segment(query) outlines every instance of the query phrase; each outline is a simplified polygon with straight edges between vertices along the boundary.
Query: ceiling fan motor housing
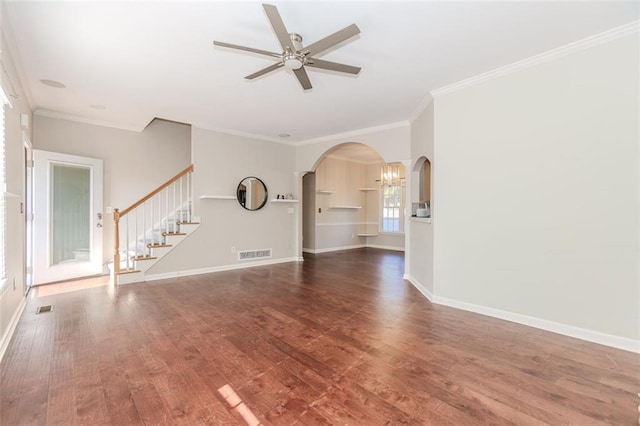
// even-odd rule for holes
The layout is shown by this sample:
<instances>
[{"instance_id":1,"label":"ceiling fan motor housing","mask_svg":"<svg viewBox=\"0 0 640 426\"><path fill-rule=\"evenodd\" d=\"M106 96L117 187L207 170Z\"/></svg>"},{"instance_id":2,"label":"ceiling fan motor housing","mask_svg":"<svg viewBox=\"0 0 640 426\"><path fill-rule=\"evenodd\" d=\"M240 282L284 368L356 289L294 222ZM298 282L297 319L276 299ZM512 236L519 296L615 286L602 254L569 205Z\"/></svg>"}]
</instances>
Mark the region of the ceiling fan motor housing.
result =
<instances>
[{"instance_id":1,"label":"ceiling fan motor housing","mask_svg":"<svg viewBox=\"0 0 640 426\"><path fill-rule=\"evenodd\" d=\"M295 48L296 52L292 52L288 53L283 56L283 63L286 68L294 70L299 69L304 65L305 61L304 56L298 53L302 48L302 38L299 34L293 33L289 33L289 36L292 42L293 47Z\"/></svg>"}]
</instances>

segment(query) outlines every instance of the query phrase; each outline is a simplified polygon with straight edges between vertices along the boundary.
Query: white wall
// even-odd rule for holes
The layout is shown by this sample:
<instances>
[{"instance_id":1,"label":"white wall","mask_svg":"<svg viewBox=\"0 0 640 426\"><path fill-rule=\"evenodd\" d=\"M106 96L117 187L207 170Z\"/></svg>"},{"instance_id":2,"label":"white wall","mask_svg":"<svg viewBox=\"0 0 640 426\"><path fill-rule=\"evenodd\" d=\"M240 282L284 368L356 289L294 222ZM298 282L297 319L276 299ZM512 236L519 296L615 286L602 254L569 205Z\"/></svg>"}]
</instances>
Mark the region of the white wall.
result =
<instances>
[{"instance_id":1,"label":"white wall","mask_svg":"<svg viewBox=\"0 0 640 426\"><path fill-rule=\"evenodd\" d=\"M532 317L548 322L607 335L626 343L640 340L639 244L639 50L638 33L452 93L435 98L434 221L435 234L434 291L437 296L475 306Z\"/></svg>"},{"instance_id":2,"label":"white wall","mask_svg":"<svg viewBox=\"0 0 640 426\"><path fill-rule=\"evenodd\" d=\"M434 209L437 209L437 199L435 203L432 196L431 203L431 209L432 223L418 220L410 220L407 232L409 236L409 246L408 255L410 259L407 274L412 283L425 293L430 295L434 293L433 282L433 243L434 235L433 231ZM430 160L432 169L437 166L437 162L434 158L434 105L432 101L425 109L413 122L411 128L411 156L414 162L422 156ZM419 196L419 183L417 179L412 179L413 189L409 192L413 196L407 202L419 202ZM417 173L413 173L413 177L417 177Z\"/></svg>"},{"instance_id":3,"label":"white wall","mask_svg":"<svg viewBox=\"0 0 640 426\"><path fill-rule=\"evenodd\" d=\"M202 272L215 269L243 265L249 265L251 261L237 261L237 250L272 249L272 257L269 261L286 261L297 260L297 220L300 204L280 204L269 202L259 211L247 211L235 200L199 200L200 195L226 195L235 196L238 183L245 177L254 176L263 180L267 187L269 200L275 199L277 194L294 193L294 150L292 146L196 128L192 132L194 214L201 217L201 226L191 235L148 271L148 275L167 275L198 271ZM298 200L301 194L294 194ZM287 209L294 209L290 214ZM236 253L231 251L234 246Z\"/></svg>"},{"instance_id":4,"label":"white wall","mask_svg":"<svg viewBox=\"0 0 640 426\"><path fill-rule=\"evenodd\" d=\"M104 168L104 206L124 209L188 166L191 160L191 126L156 119L142 133L34 115L34 148L42 150L102 159ZM113 257L113 215L105 215L103 257L105 262Z\"/></svg>"},{"instance_id":5,"label":"white wall","mask_svg":"<svg viewBox=\"0 0 640 426\"><path fill-rule=\"evenodd\" d=\"M26 95L22 87L12 58L3 33L2 35L1 60L2 66L6 71L1 77L3 89L11 98L13 106L5 108L5 143L7 191L18 197L6 197L6 267L8 284L0 294L0 358L2 357L25 302L25 282L24 278L25 268L24 252L25 248L25 217L21 210L21 205L24 201L24 182L25 170L24 147L24 138L31 139L31 130L21 128L21 114L26 114L31 123L31 109Z\"/></svg>"}]
</instances>

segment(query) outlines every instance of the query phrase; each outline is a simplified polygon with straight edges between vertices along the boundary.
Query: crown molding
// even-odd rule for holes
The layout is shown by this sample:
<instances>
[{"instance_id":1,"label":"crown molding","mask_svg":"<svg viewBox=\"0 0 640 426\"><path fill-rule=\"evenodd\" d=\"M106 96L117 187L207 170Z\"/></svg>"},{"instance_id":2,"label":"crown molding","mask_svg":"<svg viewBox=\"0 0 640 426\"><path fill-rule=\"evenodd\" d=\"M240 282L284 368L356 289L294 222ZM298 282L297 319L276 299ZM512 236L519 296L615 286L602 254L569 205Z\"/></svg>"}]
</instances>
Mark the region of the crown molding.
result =
<instances>
[{"instance_id":1,"label":"crown molding","mask_svg":"<svg viewBox=\"0 0 640 426\"><path fill-rule=\"evenodd\" d=\"M294 143L290 141L272 137L246 132L228 128L224 128L207 125L208 124L194 123L192 127L210 131L215 132L223 133L231 135L272 142L287 145L294 145Z\"/></svg>"},{"instance_id":2,"label":"crown molding","mask_svg":"<svg viewBox=\"0 0 640 426\"><path fill-rule=\"evenodd\" d=\"M291 144L297 146L308 145L326 141L332 141L332 140L348 138L356 136L388 130L405 127L410 127L410 122L406 120L402 121L376 126L354 130L311 139Z\"/></svg>"},{"instance_id":3,"label":"crown molding","mask_svg":"<svg viewBox=\"0 0 640 426\"><path fill-rule=\"evenodd\" d=\"M141 132L146 128L147 124L140 126L125 125L106 121L90 119L85 117L79 116L43 109L37 109L32 113L37 116L66 120L80 123L112 128L122 130L137 132Z\"/></svg>"},{"instance_id":4,"label":"crown molding","mask_svg":"<svg viewBox=\"0 0 640 426\"><path fill-rule=\"evenodd\" d=\"M640 31L640 19L630 23L583 39L531 57L475 76L431 91L431 95L434 99L440 96L479 84L483 82L497 78L535 66L552 60L561 58L573 53L577 52L624 37L636 33Z\"/></svg>"},{"instance_id":5,"label":"crown molding","mask_svg":"<svg viewBox=\"0 0 640 426\"><path fill-rule=\"evenodd\" d=\"M408 120L411 124L430 106L433 101L434 97L430 94L428 94L418 105L417 107L410 116Z\"/></svg>"}]
</instances>

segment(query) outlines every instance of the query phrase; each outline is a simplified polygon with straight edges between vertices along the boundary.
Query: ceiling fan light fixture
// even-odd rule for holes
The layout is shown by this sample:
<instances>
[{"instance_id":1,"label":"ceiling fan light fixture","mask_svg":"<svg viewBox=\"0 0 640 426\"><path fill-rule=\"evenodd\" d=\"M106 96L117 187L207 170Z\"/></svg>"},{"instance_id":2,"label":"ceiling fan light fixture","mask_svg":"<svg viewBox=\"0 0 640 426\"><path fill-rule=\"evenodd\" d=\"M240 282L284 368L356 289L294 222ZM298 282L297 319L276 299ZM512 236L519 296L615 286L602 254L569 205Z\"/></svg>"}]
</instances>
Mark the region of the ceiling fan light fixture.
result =
<instances>
[{"instance_id":1,"label":"ceiling fan light fixture","mask_svg":"<svg viewBox=\"0 0 640 426\"><path fill-rule=\"evenodd\" d=\"M284 56L283 61L285 67L289 69L295 70L299 69L304 65L304 61L303 58L298 55L293 54L289 54Z\"/></svg>"}]
</instances>

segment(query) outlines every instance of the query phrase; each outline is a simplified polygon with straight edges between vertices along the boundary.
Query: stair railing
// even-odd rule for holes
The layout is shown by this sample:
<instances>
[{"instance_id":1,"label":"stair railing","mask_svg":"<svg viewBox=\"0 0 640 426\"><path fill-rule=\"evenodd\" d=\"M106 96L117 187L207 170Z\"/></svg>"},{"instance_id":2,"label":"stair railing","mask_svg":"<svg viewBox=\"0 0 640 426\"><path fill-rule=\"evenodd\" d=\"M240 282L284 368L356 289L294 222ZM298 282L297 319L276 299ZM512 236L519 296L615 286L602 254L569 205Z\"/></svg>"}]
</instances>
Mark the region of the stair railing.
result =
<instances>
[{"instance_id":1,"label":"stair railing","mask_svg":"<svg viewBox=\"0 0 640 426\"><path fill-rule=\"evenodd\" d=\"M135 260L150 256L150 248L164 245L166 236L178 232L179 223L187 223L192 221L192 174L194 169L193 164L182 171L125 209L113 209L114 225L114 246L113 269L116 284L118 275L122 273L135 272ZM120 241L125 242L123 251L120 247Z\"/></svg>"}]
</instances>

